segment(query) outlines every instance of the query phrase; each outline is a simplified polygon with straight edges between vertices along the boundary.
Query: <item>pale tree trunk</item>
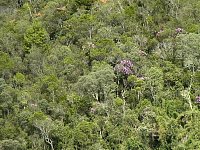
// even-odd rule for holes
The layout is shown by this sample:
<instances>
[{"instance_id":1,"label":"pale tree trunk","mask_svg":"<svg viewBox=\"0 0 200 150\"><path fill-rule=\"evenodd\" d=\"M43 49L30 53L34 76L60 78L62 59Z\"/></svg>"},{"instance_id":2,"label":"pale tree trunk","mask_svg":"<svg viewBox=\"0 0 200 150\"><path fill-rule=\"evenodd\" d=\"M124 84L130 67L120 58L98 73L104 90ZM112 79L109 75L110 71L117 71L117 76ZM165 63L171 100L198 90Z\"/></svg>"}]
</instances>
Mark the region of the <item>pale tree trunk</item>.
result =
<instances>
[{"instance_id":1,"label":"pale tree trunk","mask_svg":"<svg viewBox=\"0 0 200 150\"><path fill-rule=\"evenodd\" d=\"M156 105L156 100L153 87L151 85L150 89L153 100Z\"/></svg>"},{"instance_id":2,"label":"pale tree trunk","mask_svg":"<svg viewBox=\"0 0 200 150\"><path fill-rule=\"evenodd\" d=\"M28 7L29 13L31 20L33 17L33 16L30 8L28 4Z\"/></svg>"},{"instance_id":3,"label":"pale tree trunk","mask_svg":"<svg viewBox=\"0 0 200 150\"><path fill-rule=\"evenodd\" d=\"M190 83L189 87L185 90L183 91L182 95L187 101L191 110L193 110L192 102L191 99L190 95L191 89L193 83L194 69L194 65L193 67L193 72L191 76Z\"/></svg>"},{"instance_id":4,"label":"pale tree trunk","mask_svg":"<svg viewBox=\"0 0 200 150\"><path fill-rule=\"evenodd\" d=\"M139 102L140 100L140 91L137 92L137 98Z\"/></svg>"},{"instance_id":5,"label":"pale tree trunk","mask_svg":"<svg viewBox=\"0 0 200 150\"><path fill-rule=\"evenodd\" d=\"M119 0L117 1L121 11L122 13L123 11L124 10L120 1Z\"/></svg>"},{"instance_id":6,"label":"pale tree trunk","mask_svg":"<svg viewBox=\"0 0 200 150\"><path fill-rule=\"evenodd\" d=\"M92 34L93 28L92 26L89 30L89 38L91 41L92 38Z\"/></svg>"},{"instance_id":7,"label":"pale tree trunk","mask_svg":"<svg viewBox=\"0 0 200 150\"><path fill-rule=\"evenodd\" d=\"M54 103L55 101L55 93L53 89L52 94L52 99Z\"/></svg>"},{"instance_id":8,"label":"pale tree trunk","mask_svg":"<svg viewBox=\"0 0 200 150\"><path fill-rule=\"evenodd\" d=\"M45 136L45 141L50 145L52 150L54 150L53 143L53 141L47 136L46 138Z\"/></svg>"},{"instance_id":9,"label":"pale tree trunk","mask_svg":"<svg viewBox=\"0 0 200 150\"><path fill-rule=\"evenodd\" d=\"M188 91L188 100L190 107L191 111L193 109L192 104L191 98L190 95L191 89L193 82L194 72L195 74L194 69L194 64L192 67L192 73L191 77L190 84Z\"/></svg>"},{"instance_id":10,"label":"pale tree trunk","mask_svg":"<svg viewBox=\"0 0 200 150\"><path fill-rule=\"evenodd\" d=\"M49 131L46 127L45 129L45 126L41 126L36 124L35 127L37 127L41 132L45 142L47 142L50 146L52 150L54 150L53 142L49 137Z\"/></svg>"},{"instance_id":11,"label":"pale tree trunk","mask_svg":"<svg viewBox=\"0 0 200 150\"><path fill-rule=\"evenodd\" d=\"M123 111L123 118L125 118L126 112L125 108L126 104L125 97L125 91L126 93L125 89L122 93L123 105L123 109L122 107Z\"/></svg>"}]
</instances>

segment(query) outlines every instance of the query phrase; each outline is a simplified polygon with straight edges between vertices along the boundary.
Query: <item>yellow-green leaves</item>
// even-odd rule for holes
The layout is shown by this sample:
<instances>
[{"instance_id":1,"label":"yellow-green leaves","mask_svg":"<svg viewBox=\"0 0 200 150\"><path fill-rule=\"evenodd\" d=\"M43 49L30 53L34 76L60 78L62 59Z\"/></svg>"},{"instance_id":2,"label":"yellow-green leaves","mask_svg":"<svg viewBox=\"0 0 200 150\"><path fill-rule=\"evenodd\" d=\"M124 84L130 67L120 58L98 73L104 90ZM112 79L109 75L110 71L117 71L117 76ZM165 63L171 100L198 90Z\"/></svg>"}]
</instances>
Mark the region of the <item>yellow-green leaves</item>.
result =
<instances>
[{"instance_id":1,"label":"yellow-green leaves","mask_svg":"<svg viewBox=\"0 0 200 150\"><path fill-rule=\"evenodd\" d=\"M1 51L0 52L0 72L5 70L6 69L10 69L14 66L13 62L8 54Z\"/></svg>"},{"instance_id":2,"label":"yellow-green leaves","mask_svg":"<svg viewBox=\"0 0 200 150\"><path fill-rule=\"evenodd\" d=\"M36 22L34 23L27 29L25 34L24 37L24 48L25 52L29 53L31 48L34 48L34 46L42 49L43 52L45 52L48 48L49 37L47 32L46 31L42 26L40 22Z\"/></svg>"}]
</instances>

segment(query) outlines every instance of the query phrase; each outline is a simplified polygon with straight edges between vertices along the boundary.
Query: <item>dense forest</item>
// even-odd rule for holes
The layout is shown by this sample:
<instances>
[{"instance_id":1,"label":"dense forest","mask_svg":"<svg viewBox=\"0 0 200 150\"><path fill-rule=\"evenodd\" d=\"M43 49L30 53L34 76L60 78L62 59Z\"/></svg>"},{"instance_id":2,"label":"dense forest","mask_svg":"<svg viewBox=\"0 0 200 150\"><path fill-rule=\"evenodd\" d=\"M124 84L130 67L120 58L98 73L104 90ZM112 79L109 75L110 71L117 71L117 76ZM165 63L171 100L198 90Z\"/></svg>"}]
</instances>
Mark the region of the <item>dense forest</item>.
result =
<instances>
[{"instance_id":1,"label":"dense forest","mask_svg":"<svg viewBox=\"0 0 200 150\"><path fill-rule=\"evenodd\" d=\"M0 150L200 150L200 0L194 0L0 0Z\"/></svg>"}]
</instances>

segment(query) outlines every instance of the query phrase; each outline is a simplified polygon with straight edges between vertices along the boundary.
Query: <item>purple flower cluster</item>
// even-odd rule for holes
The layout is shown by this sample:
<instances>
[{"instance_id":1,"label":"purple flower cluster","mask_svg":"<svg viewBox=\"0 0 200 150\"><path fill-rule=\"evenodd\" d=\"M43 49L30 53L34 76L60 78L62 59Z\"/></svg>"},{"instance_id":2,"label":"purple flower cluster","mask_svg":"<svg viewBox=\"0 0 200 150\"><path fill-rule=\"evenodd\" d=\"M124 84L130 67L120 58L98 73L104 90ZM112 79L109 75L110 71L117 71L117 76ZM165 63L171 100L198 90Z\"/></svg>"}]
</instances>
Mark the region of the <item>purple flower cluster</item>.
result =
<instances>
[{"instance_id":1,"label":"purple flower cluster","mask_svg":"<svg viewBox=\"0 0 200 150\"><path fill-rule=\"evenodd\" d=\"M162 32L163 34L164 30L162 29L156 33L156 35L157 37L161 35Z\"/></svg>"},{"instance_id":2,"label":"purple flower cluster","mask_svg":"<svg viewBox=\"0 0 200 150\"><path fill-rule=\"evenodd\" d=\"M196 103L200 103L200 96L197 96L196 99Z\"/></svg>"},{"instance_id":3,"label":"purple flower cluster","mask_svg":"<svg viewBox=\"0 0 200 150\"><path fill-rule=\"evenodd\" d=\"M132 74L134 72L132 71L133 63L129 60L121 60L123 61L119 61L121 62L115 66L115 71L116 71L123 74L128 75Z\"/></svg>"},{"instance_id":4,"label":"purple flower cluster","mask_svg":"<svg viewBox=\"0 0 200 150\"><path fill-rule=\"evenodd\" d=\"M184 32L183 31L183 29L181 28L177 28L174 30L178 33Z\"/></svg>"}]
</instances>

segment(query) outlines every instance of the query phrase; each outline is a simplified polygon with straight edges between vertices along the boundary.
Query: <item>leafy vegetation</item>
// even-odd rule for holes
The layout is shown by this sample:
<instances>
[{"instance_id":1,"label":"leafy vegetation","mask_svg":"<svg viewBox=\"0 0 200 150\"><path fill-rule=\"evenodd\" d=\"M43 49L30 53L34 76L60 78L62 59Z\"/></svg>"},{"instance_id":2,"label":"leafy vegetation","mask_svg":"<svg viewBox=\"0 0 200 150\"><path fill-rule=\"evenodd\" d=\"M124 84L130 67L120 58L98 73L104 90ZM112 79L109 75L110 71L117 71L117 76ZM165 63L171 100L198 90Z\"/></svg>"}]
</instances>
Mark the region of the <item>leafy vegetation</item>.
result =
<instances>
[{"instance_id":1,"label":"leafy vegetation","mask_svg":"<svg viewBox=\"0 0 200 150\"><path fill-rule=\"evenodd\" d=\"M200 1L194 0L95 0L0 0L0 107L0 150L7 150L191 150L200 149L200 68Z\"/></svg>"}]
</instances>

